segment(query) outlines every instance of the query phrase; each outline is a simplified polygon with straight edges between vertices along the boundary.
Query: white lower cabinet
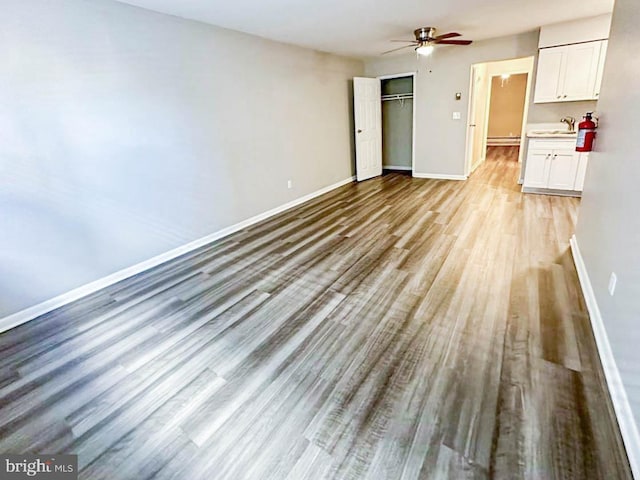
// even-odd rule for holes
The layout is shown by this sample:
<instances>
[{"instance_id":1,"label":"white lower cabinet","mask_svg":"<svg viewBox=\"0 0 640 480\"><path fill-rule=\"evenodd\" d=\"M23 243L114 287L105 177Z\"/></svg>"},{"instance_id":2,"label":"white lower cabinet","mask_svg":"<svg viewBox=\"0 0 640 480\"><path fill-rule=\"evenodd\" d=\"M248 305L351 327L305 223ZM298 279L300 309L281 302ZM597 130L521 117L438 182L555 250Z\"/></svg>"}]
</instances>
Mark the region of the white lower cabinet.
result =
<instances>
[{"instance_id":1,"label":"white lower cabinet","mask_svg":"<svg viewBox=\"0 0 640 480\"><path fill-rule=\"evenodd\" d=\"M530 149L527 156L526 163L526 169L524 181L524 187L541 188L548 188L548 183L551 151L541 150L532 150Z\"/></svg>"},{"instance_id":2,"label":"white lower cabinet","mask_svg":"<svg viewBox=\"0 0 640 480\"><path fill-rule=\"evenodd\" d=\"M582 191L583 189L586 173L589 156L589 152L580 152L579 157L578 168L575 181L574 190L578 191Z\"/></svg>"},{"instance_id":3,"label":"white lower cabinet","mask_svg":"<svg viewBox=\"0 0 640 480\"><path fill-rule=\"evenodd\" d=\"M530 139L526 160L525 173L523 185L526 188L575 191L582 191L588 158L588 154L575 152L575 139Z\"/></svg>"},{"instance_id":4,"label":"white lower cabinet","mask_svg":"<svg viewBox=\"0 0 640 480\"><path fill-rule=\"evenodd\" d=\"M547 188L558 190L574 190L575 181L578 168L578 154L575 152L569 152L558 150L554 150L550 159L549 174Z\"/></svg>"}]
</instances>

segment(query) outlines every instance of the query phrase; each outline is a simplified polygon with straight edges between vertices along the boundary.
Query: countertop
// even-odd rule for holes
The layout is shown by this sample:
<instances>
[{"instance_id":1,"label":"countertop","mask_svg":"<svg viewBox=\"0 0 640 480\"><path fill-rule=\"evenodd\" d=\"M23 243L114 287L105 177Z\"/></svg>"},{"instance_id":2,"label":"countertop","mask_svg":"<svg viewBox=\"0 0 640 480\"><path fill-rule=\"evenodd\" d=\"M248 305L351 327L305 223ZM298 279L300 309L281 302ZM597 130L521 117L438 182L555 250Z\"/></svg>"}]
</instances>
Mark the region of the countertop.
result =
<instances>
[{"instance_id":1,"label":"countertop","mask_svg":"<svg viewBox=\"0 0 640 480\"><path fill-rule=\"evenodd\" d=\"M556 138L577 139L577 132L565 133L560 133L553 131L541 131L533 131L527 132L527 137L532 138Z\"/></svg>"},{"instance_id":2,"label":"countertop","mask_svg":"<svg viewBox=\"0 0 640 480\"><path fill-rule=\"evenodd\" d=\"M562 123L540 123L536 124L532 123L527 125L527 132L526 136L530 138L552 138L556 139L560 138L573 139L577 139L577 132L575 131L569 133L566 124Z\"/></svg>"}]
</instances>

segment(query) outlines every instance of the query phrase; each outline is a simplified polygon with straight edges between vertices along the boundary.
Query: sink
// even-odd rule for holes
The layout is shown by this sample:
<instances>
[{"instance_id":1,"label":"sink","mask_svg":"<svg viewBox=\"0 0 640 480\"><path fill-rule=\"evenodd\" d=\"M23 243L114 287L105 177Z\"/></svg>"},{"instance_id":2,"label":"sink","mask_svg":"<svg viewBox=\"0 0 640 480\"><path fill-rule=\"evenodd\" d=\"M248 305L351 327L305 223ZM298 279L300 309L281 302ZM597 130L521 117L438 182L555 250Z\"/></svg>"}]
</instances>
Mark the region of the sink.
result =
<instances>
[{"instance_id":1,"label":"sink","mask_svg":"<svg viewBox=\"0 0 640 480\"><path fill-rule=\"evenodd\" d=\"M529 132L530 134L541 135L574 135L578 132L573 131L563 130L535 130Z\"/></svg>"}]
</instances>

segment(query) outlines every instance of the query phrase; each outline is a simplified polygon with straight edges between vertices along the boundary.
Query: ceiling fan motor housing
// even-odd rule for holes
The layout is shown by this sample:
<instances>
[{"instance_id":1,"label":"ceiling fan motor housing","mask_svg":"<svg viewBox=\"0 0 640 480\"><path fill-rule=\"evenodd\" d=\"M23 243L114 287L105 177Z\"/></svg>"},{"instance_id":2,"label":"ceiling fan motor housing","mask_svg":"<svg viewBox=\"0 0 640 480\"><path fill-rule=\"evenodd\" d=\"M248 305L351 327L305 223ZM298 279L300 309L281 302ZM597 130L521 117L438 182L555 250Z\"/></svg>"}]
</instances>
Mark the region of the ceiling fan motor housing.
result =
<instances>
[{"instance_id":1,"label":"ceiling fan motor housing","mask_svg":"<svg viewBox=\"0 0 640 480\"><path fill-rule=\"evenodd\" d=\"M433 27L422 27L415 30L414 33L417 42L427 42L433 40L435 36L436 29Z\"/></svg>"}]
</instances>

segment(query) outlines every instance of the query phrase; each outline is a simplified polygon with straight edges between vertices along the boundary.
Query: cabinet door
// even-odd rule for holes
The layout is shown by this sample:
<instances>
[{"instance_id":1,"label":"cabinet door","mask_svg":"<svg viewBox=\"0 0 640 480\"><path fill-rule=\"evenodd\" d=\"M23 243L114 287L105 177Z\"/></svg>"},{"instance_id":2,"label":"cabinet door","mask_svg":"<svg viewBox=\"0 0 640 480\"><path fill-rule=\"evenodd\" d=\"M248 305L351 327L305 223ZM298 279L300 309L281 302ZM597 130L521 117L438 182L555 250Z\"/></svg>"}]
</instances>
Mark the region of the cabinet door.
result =
<instances>
[{"instance_id":1,"label":"cabinet door","mask_svg":"<svg viewBox=\"0 0 640 480\"><path fill-rule=\"evenodd\" d=\"M567 46L567 52L563 75L564 81L561 89L562 97L561 101L569 101L593 99L599 58L600 54L601 42L589 42Z\"/></svg>"},{"instance_id":2,"label":"cabinet door","mask_svg":"<svg viewBox=\"0 0 640 480\"><path fill-rule=\"evenodd\" d=\"M551 150L529 150L526 159L525 175L523 183L524 187L541 188L547 188L547 186L549 175L549 165L552 154Z\"/></svg>"},{"instance_id":3,"label":"cabinet door","mask_svg":"<svg viewBox=\"0 0 640 480\"><path fill-rule=\"evenodd\" d=\"M553 102L561 101L560 84L561 74L565 60L566 53L568 47L554 47L550 48L540 49L539 53L536 80L534 99L534 103Z\"/></svg>"},{"instance_id":4,"label":"cabinet door","mask_svg":"<svg viewBox=\"0 0 640 480\"><path fill-rule=\"evenodd\" d=\"M606 54L608 46L608 40L604 40L598 43L602 44L601 45L596 76L596 81L594 91L594 98L598 100L602 81L604 68L605 66Z\"/></svg>"},{"instance_id":5,"label":"cabinet door","mask_svg":"<svg viewBox=\"0 0 640 480\"><path fill-rule=\"evenodd\" d=\"M578 153L569 151L553 151L550 162L548 181L548 188L559 190L573 190L575 183L578 166Z\"/></svg>"},{"instance_id":6,"label":"cabinet door","mask_svg":"<svg viewBox=\"0 0 640 480\"><path fill-rule=\"evenodd\" d=\"M586 177L587 163L588 165L589 152L583 152L579 153L578 166L574 187L574 190L579 191L583 190L585 175Z\"/></svg>"}]
</instances>

